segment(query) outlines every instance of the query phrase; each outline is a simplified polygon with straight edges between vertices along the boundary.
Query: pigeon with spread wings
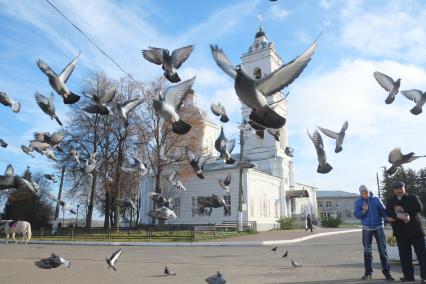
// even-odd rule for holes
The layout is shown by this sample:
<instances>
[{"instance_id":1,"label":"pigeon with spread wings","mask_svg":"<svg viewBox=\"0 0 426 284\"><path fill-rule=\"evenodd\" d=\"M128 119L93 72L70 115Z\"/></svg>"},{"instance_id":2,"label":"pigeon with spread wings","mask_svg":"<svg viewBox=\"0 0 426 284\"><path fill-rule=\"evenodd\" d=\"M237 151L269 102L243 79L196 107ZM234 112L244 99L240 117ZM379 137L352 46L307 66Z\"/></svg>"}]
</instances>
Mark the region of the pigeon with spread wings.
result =
<instances>
[{"instance_id":1,"label":"pigeon with spread wings","mask_svg":"<svg viewBox=\"0 0 426 284\"><path fill-rule=\"evenodd\" d=\"M313 135L310 134L308 130L307 129L307 133L309 137L313 143L315 147L317 154L319 164L317 170L318 173L325 174L329 172L333 169L332 166L327 163L325 150L324 149L323 141L321 135L316 129L313 133Z\"/></svg>"},{"instance_id":2,"label":"pigeon with spread wings","mask_svg":"<svg viewBox=\"0 0 426 284\"><path fill-rule=\"evenodd\" d=\"M80 100L80 96L77 95L69 90L66 84L68 80L75 68L79 57L81 53L79 53L62 71L59 75L54 72L47 63L39 59L37 62L37 65L42 72L48 77L50 85L55 92L62 97L65 104L74 104Z\"/></svg>"},{"instance_id":3,"label":"pigeon with spread wings","mask_svg":"<svg viewBox=\"0 0 426 284\"><path fill-rule=\"evenodd\" d=\"M36 101L41 110L51 118L56 120L61 127L62 123L58 117L56 113L54 102L54 95L52 92L49 98L46 97L39 93L36 93L35 96Z\"/></svg>"},{"instance_id":4,"label":"pigeon with spread wings","mask_svg":"<svg viewBox=\"0 0 426 284\"><path fill-rule=\"evenodd\" d=\"M181 80L177 72L180 67L189 57L193 51L194 47L193 45L190 45L174 50L171 55L168 49L159 48L155 47L150 47L146 50L142 50L142 54L144 58L152 63L159 65L162 65L162 69L164 70L164 75L170 82L175 83L180 82Z\"/></svg>"},{"instance_id":5,"label":"pigeon with spread wings","mask_svg":"<svg viewBox=\"0 0 426 284\"><path fill-rule=\"evenodd\" d=\"M203 169L204 165L211 157L211 155L203 156L196 156L194 152L187 147L186 150L186 154L190 164L194 172L199 178L204 179Z\"/></svg>"},{"instance_id":6,"label":"pigeon with spread wings","mask_svg":"<svg viewBox=\"0 0 426 284\"><path fill-rule=\"evenodd\" d=\"M402 154L401 149L399 148L395 148L389 153L388 160L392 165L389 169L385 170L388 175L393 175L396 171L399 168L404 164L409 163L419 158L421 158L426 157L426 155L418 156L416 156L414 152L411 152L407 154Z\"/></svg>"},{"instance_id":7,"label":"pigeon with spread wings","mask_svg":"<svg viewBox=\"0 0 426 284\"><path fill-rule=\"evenodd\" d=\"M231 152L232 152L235 146L235 139L228 140L224 134L224 130L222 125L220 134L218 138L216 139L215 144L215 148L220 154L220 158L222 158L225 160L226 164L232 164L236 161L231 157Z\"/></svg>"},{"instance_id":8,"label":"pigeon with spread wings","mask_svg":"<svg viewBox=\"0 0 426 284\"><path fill-rule=\"evenodd\" d=\"M395 96L398 94L400 86L401 80L402 79L398 79L395 82L392 78L385 74L377 71L373 73L373 74L376 80L382 88L386 90L388 92L388 96L385 101L386 104L390 104L395 100Z\"/></svg>"},{"instance_id":9,"label":"pigeon with spread wings","mask_svg":"<svg viewBox=\"0 0 426 284\"><path fill-rule=\"evenodd\" d=\"M336 153L338 153L342 151L342 146L346 133L347 128L348 130L348 123L349 122L345 121L340 131L340 132L337 133L327 129L319 126L317 126L319 130L329 137L336 140L335 154Z\"/></svg>"},{"instance_id":10,"label":"pigeon with spread wings","mask_svg":"<svg viewBox=\"0 0 426 284\"><path fill-rule=\"evenodd\" d=\"M11 108L13 112L18 113L20 110L20 103L13 100L4 92L1 92L0 90L0 104L4 104L3 105Z\"/></svg>"},{"instance_id":11,"label":"pigeon with spread wings","mask_svg":"<svg viewBox=\"0 0 426 284\"><path fill-rule=\"evenodd\" d=\"M411 90L401 91L401 94L408 99L416 103L416 104L410 111L412 114L417 115L421 113L422 113L422 108L423 106L426 102L426 92L423 92L419 90L413 89Z\"/></svg>"},{"instance_id":12,"label":"pigeon with spread wings","mask_svg":"<svg viewBox=\"0 0 426 284\"><path fill-rule=\"evenodd\" d=\"M227 115L225 107L219 102L220 103L216 104L212 103L211 106L211 110L213 114L220 117L220 121L225 123L229 121L229 117Z\"/></svg>"},{"instance_id":13,"label":"pigeon with spread wings","mask_svg":"<svg viewBox=\"0 0 426 284\"><path fill-rule=\"evenodd\" d=\"M316 40L305 52L288 63L283 65L268 75L258 80L253 79L239 64L235 68L219 46L211 46L212 54L218 66L235 81L234 87L238 96L243 103L252 109L249 118L265 128L279 129L285 124L286 119L271 108L266 98L271 96L288 86L301 74L310 61L317 46Z\"/></svg>"}]
</instances>

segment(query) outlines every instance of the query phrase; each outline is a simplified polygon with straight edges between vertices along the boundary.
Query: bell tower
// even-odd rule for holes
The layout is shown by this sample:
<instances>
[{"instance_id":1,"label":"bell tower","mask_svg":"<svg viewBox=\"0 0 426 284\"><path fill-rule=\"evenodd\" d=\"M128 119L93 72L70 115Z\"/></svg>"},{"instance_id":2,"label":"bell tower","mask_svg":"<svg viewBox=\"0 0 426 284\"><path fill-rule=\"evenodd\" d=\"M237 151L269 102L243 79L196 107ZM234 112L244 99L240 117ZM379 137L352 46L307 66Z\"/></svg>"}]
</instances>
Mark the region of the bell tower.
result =
<instances>
[{"instance_id":1,"label":"bell tower","mask_svg":"<svg viewBox=\"0 0 426 284\"><path fill-rule=\"evenodd\" d=\"M284 151L288 145L287 128L287 122L279 131L279 142L269 133L265 130L263 139L257 136L252 130L244 130L244 155L246 159L253 161L257 164L260 170L267 172L282 179L280 189L280 216L286 216L287 214L285 191L290 190L290 180L291 158L286 155ZM260 24L259 29L256 33L252 44L249 48L247 52L241 55L241 66L247 74L251 75L253 79L258 80L266 76L280 67L284 63L276 51L275 44L269 41L267 35ZM282 92L278 92L267 98L268 102L276 112L287 119L287 113L288 103ZM251 109L242 103L241 109L243 118L248 119Z\"/></svg>"}]
</instances>

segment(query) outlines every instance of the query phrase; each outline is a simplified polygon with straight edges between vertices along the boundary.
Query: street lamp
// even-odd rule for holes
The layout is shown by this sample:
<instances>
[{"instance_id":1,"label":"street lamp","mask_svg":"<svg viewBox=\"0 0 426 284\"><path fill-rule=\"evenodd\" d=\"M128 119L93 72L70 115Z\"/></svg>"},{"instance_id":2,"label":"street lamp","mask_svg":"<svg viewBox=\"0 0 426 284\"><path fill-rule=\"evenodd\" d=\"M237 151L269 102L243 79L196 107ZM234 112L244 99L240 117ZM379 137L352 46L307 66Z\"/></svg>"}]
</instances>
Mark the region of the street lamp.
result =
<instances>
[{"instance_id":1,"label":"street lamp","mask_svg":"<svg viewBox=\"0 0 426 284\"><path fill-rule=\"evenodd\" d=\"M78 227L78 217L80 204L77 204L76 219L75 223L75 227Z\"/></svg>"}]
</instances>

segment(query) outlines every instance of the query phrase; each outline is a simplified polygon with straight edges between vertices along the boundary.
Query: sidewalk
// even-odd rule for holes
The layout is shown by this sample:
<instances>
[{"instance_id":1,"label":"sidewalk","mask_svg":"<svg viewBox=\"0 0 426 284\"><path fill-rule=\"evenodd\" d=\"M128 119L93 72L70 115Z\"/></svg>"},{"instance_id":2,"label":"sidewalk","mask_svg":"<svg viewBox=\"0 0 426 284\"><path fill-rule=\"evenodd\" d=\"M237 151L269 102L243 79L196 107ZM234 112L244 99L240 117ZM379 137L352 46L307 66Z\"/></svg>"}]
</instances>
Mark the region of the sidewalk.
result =
<instances>
[{"instance_id":1,"label":"sidewalk","mask_svg":"<svg viewBox=\"0 0 426 284\"><path fill-rule=\"evenodd\" d=\"M208 246L259 246L276 245L296 243L319 237L350 233L356 233L361 231L361 229L342 229L337 228L333 229L317 229L312 233L302 230L280 231L274 231L262 232L257 234L238 237L232 237L218 241L214 240L195 242L101 242L79 241L42 241L32 240L28 243L35 244L69 245L103 246L132 246L175 247L185 247Z\"/></svg>"}]
</instances>

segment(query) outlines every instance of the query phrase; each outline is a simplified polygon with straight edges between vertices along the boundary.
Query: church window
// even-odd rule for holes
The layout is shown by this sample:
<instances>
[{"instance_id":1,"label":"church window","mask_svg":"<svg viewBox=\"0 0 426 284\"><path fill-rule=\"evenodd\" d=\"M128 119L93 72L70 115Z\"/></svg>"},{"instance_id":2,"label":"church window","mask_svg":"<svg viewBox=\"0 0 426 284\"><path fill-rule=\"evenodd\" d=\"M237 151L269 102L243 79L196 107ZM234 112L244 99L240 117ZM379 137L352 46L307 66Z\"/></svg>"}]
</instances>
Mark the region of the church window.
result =
<instances>
[{"instance_id":1,"label":"church window","mask_svg":"<svg viewBox=\"0 0 426 284\"><path fill-rule=\"evenodd\" d=\"M262 72L260 68L258 67L256 67L253 71L253 75L255 79L260 79L262 76Z\"/></svg>"},{"instance_id":2,"label":"church window","mask_svg":"<svg viewBox=\"0 0 426 284\"><path fill-rule=\"evenodd\" d=\"M335 208L338 209L340 208L340 203L337 201L336 200Z\"/></svg>"},{"instance_id":3,"label":"church window","mask_svg":"<svg viewBox=\"0 0 426 284\"><path fill-rule=\"evenodd\" d=\"M178 197L173 200L174 209L173 209L177 217L180 217L181 207L181 201L180 197Z\"/></svg>"},{"instance_id":4,"label":"church window","mask_svg":"<svg viewBox=\"0 0 426 284\"><path fill-rule=\"evenodd\" d=\"M322 201L318 201L320 202L317 202L318 206L318 208L322 208L323 206L323 205Z\"/></svg>"},{"instance_id":5,"label":"church window","mask_svg":"<svg viewBox=\"0 0 426 284\"><path fill-rule=\"evenodd\" d=\"M331 208L332 206L331 205L331 201L326 201L326 208Z\"/></svg>"},{"instance_id":6,"label":"church window","mask_svg":"<svg viewBox=\"0 0 426 284\"><path fill-rule=\"evenodd\" d=\"M226 211L224 207L224 216L231 216L231 196L229 195L225 195L223 196L225 203L226 205L227 203L227 206Z\"/></svg>"}]
</instances>

